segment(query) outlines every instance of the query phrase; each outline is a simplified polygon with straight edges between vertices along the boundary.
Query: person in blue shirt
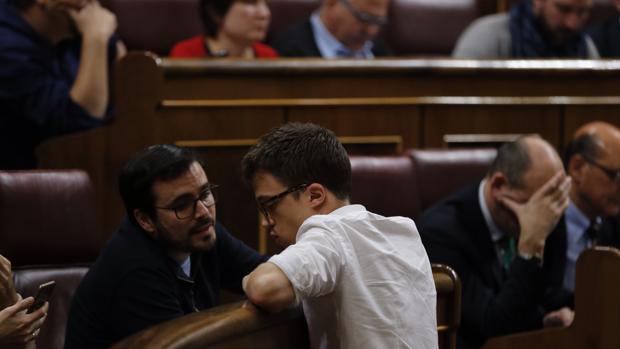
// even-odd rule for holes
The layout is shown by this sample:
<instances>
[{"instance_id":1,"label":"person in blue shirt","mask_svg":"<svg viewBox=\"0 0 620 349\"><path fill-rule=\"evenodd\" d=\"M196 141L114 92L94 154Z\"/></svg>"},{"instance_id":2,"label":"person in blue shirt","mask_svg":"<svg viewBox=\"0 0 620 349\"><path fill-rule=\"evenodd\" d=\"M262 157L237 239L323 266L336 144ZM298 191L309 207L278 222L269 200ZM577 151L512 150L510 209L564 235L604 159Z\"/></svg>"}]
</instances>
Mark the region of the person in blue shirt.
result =
<instances>
[{"instance_id":1,"label":"person in blue shirt","mask_svg":"<svg viewBox=\"0 0 620 349\"><path fill-rule=\"evenodd\" d=\"M357 58L370 59L376 57L393 55L391 51L385 42L378 36L381 29L386 23L390 0L324 0L320 8L312 14L310 18L294 26L275 39L272 45L281 56L286 57Z\"/></svg>"},{"instance_id":2,"label":"person in blue shirt","mask_svg":"<svg viewBox=\"0 0 620 349\"><path fill-rule=\"evenodd\" d=\"M111 71L110 64L125 53L124 47L112 38L117 26L116 17L94 0L0 0L0 84L0 169L20 169L37 167L34 150L41 141L51 137L87 129L101 125L110 114L109 78Z\"/></svg>"},{"instance_id":3,"label":"person in blue shirt","mask_svg":"<svg viewBox=\"0 0 620 349\"><path fill-rule=\"evenodd\" d=\"M216 221L216 185L210 182L200 161L189 150L170 145L156 145L139 152L124 167L119 178L119 188L127 213L127 218L106 246L77 289L70 308L65 341L65 349L107 348L119 340L153 325L218 305L220 287L243 295L242 278L267 259L234 237Z\"/></svg>"}]
</instances>

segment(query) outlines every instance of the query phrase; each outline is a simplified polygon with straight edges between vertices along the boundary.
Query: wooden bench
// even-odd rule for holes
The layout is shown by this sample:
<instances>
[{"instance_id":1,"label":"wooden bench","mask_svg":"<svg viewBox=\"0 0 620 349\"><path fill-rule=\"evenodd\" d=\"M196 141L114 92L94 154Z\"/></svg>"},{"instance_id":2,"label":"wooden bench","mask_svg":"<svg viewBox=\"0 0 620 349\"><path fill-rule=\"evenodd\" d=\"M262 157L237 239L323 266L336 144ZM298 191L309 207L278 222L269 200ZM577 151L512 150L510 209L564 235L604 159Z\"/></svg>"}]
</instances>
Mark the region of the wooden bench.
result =
<instances>
[{"instance_id":1,"label":"wooden bench","mask_svg":"<svg viewBox=\"0 0 620 349\"><path fill-rule=\"evenodd\" d=\"M309 343L306 323L301 310L297 308L278 313L267 313L258 309L248 301L243 301L221 306L205 311L188 315L153 327L136 334L116 344L113 349L131 349L135 348L150 349L187 349L191 348L232 349L250 348L255 349L269 349L309 348ZM460 320L461 284L454 271L448 267L440 265L433 265L433 275L438 295L437 304L437 315L440 349L454 349L456 344L456 333Z\"/></svg>"}]
</instances>

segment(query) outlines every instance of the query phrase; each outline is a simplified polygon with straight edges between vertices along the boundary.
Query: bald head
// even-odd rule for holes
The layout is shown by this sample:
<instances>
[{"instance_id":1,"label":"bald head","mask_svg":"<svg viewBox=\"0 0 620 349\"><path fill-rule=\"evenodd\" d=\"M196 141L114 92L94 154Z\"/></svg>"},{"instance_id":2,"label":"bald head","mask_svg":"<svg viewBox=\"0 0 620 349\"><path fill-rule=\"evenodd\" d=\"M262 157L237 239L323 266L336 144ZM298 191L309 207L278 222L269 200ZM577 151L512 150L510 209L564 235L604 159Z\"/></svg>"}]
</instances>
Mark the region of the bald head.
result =
<instances>
[{"instance_id":1,"label":"bald head","mask_svg":"<svg viewBox=\"0 0 620 349\"><path fill-rule=\"evenodd\" d=\"M608 123L596 121L584 125L577 130L567 148L565 159L568 172L573 179L573 185L571 189L570 198L585 215L592 219L598 216L611 216L620 214L620 161L620 129Z\"/></svg>"},{"instance_id":2,"label":"bald head","mask_svg":"<svg viewBox=\"0 0 620 349\"><path fill-rule=\"evenodd\" d=\"M485 181L484 194L487 205L495 222L501 230L514 236L518 234L520 227L518 219L512 211L502 204L502 198L508 198L519 203L527 203L534 193L557 174L563 171L563 165L560 158L555 150L548 142L537 136L524 136L513 142L504 144L499 150Z\"/></svg>"},{"instance_id":3,"label":"bald head","mask_svg":"<svg viewBox=\"0 0 620 349\"><path fill-rule=\"evenodd\" d=\"M488 173L488 177L498 172L502 173L506 178L508 185L514 188L522 189L533 186L537 188L544 183L556 173L564 168L556 151L548 142L537 136L524 136L514 142L506 143L498 150L498 154L491 166Z\"/></svg>"}]
</instances>

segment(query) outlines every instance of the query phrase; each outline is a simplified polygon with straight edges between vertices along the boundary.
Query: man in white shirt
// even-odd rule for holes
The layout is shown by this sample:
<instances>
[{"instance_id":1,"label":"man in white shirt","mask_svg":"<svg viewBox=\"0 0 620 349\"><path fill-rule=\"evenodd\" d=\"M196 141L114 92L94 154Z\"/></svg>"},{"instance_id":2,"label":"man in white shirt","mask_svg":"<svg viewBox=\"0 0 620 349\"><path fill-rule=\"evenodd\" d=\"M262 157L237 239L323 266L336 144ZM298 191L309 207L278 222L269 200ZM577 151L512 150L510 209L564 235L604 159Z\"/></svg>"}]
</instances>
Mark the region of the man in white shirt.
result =
<instances>
[{"instance_id":1,"label":"man in white shirt","mask_svg":"<svg viewBox=\"0 0 620 349\"><path fill-rule=\"evenodd\" d=\"M243 159L242 166L245 179L252 185L263 218L262 223L285 250L257 268L243 279L243 287L250 300L262 308L275 311L302 303L308 324L312 348L437 348L436 313L436 294L430 264L414 222L405 217L384 217L366 211L362 205L350 205L351 169L347 153L332 132L316 125L291 123L274 130L262 137Z\"/></svg>"}]
</instances>

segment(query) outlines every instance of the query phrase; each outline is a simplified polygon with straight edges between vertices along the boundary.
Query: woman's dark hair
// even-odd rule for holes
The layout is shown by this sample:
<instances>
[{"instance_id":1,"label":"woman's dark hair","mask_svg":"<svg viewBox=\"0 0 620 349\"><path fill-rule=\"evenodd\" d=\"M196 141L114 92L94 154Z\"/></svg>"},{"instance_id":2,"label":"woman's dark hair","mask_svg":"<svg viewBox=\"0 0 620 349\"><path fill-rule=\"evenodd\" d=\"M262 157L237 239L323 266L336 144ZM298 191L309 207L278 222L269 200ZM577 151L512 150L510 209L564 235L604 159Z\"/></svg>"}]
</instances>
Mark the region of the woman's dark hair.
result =
<instances>
[{"instance_id":1,"label":"woman's dark hair","mask_svg":"<svg viewBox=\"0 0 620 349\"><path fill-rule=\"evenodd\" d=\"M235 0L199 0L199 11L204 30L207 37L215 38L217 35L221 24L223 20L234 1Z\"/></svg>"}]
</instances>

